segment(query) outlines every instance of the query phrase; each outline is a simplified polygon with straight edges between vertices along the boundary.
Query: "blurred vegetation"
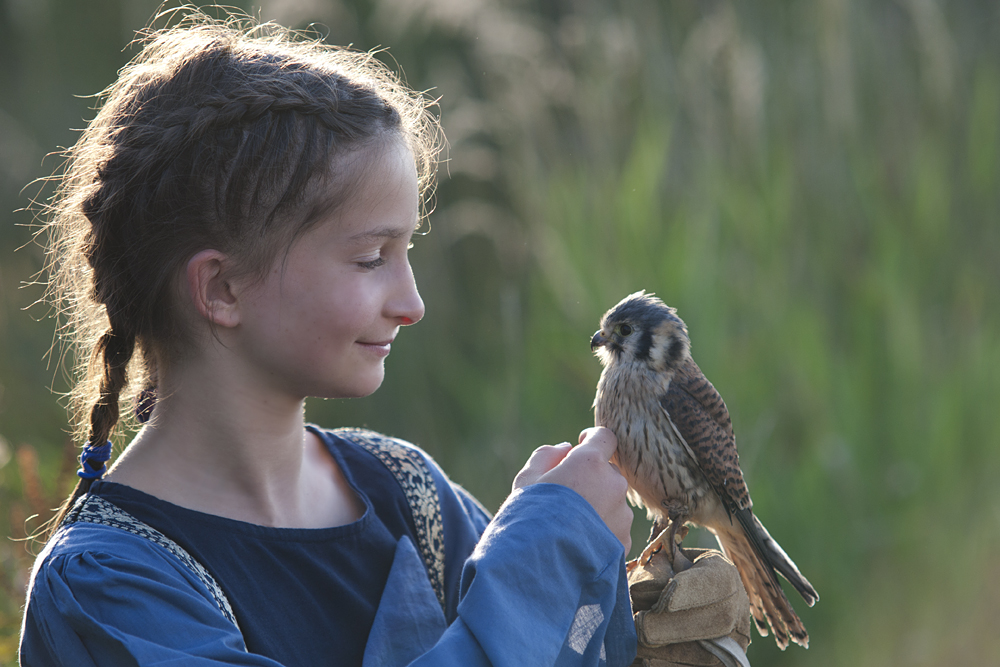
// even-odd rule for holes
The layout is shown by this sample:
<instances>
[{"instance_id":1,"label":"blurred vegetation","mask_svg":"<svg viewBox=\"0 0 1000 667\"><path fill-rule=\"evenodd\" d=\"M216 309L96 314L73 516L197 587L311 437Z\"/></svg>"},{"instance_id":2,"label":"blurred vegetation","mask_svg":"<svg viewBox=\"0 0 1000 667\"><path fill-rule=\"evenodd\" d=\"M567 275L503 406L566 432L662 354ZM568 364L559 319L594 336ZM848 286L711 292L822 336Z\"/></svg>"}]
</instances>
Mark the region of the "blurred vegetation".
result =
<instances>
[{"instance_id":1,"label":"blurred vegetation","mask_svg":"<svg viewBox=\"0 0 1000 667\"><path fill-rule=\"evenodd\" d=\"M778 652L770 639L755 638L749 654L754 665L980 665L1000 663L1000 287L1000 5L990 0L805 1L525 0L273 0L251 8L265 18L300 27L316 22L330 41L366 49L387 45L415 88L434 88L451 145L429 236L418 239L412 257L429 315L398 340L383 389L366 400L310 403L309 417L324 425L364 425L419 442L493 510L502 502L514 474L535 445L573 439L587 424L599 367L587 344L602 312L631 291L647 288L677 308L690 327L696 359L729 403L757 513L823 596L813 610L792 598L811 633L811 649ZM15 211L49 189L24 185L55 170L59 159L41 156L76 139L74 133L93 113L91 95L110 83L135 49L120 50L157 9L150 0L0 0L0 211ZM68 492L74 461L58 396L67 381L45 356L55 328L44 306L21 312L41 295L40 287L17 288L41 267L41 250L30 242L30 213L17 211L0 228L0 622L0 663L13 664L31 545L21 541ZM649 525L636 521L637 544Z\"/></svg>"}]
</instances>

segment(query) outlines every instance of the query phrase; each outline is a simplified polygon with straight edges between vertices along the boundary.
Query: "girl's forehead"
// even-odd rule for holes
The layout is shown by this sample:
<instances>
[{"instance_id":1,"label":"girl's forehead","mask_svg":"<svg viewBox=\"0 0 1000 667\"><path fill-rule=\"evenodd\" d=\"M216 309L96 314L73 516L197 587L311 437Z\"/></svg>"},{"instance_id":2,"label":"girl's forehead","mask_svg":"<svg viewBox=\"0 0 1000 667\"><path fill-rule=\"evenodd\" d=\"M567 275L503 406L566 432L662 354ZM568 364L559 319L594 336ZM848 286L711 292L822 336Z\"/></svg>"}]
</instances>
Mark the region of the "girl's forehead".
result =
<instances>
[{"instance_id":1,"label":"girl's forehead","mask_svg":"<svg viewBox=\"0 0 1000 667\"><path fill-rule=\"evenodd\" d=\"M335 223L341 240L357 243L364 243L409 236L419 225L420 198L415 165L412 153L402 142L393 141L384 146L365 150L366 155L354 156L353 171L340 193L340 203L327 219L326 223Z\"/></svg>"}]
</instances>

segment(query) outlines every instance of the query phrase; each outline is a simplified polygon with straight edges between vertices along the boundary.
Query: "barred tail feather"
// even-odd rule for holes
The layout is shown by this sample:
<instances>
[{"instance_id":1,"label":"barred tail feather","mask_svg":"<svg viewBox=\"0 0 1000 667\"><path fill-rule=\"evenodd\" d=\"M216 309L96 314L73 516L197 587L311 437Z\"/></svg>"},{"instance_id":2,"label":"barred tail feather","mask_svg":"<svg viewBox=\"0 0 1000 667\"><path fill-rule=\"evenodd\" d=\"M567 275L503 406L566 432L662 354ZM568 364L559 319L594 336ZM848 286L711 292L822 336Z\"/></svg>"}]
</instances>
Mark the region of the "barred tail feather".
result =
<instances>
[{"instance_id":1,"label":"barred tail feather","mask_svg":"<svg viewBox=\"0 0 1000 667\"><path fill-rule=\"evenodd\" d=\"M768 636L768 625L774 634L777 645L784 650L791 641L808 648L808 635L804 626L792 607L777 579L775 571L780 572L802 596L810 607L820 598L815 590L750 510L736 511L740 525L724 530L718 530L717 534L721 547L737 568L749 598L753 617L761 636Z\"/></svg>"}]
</instances>

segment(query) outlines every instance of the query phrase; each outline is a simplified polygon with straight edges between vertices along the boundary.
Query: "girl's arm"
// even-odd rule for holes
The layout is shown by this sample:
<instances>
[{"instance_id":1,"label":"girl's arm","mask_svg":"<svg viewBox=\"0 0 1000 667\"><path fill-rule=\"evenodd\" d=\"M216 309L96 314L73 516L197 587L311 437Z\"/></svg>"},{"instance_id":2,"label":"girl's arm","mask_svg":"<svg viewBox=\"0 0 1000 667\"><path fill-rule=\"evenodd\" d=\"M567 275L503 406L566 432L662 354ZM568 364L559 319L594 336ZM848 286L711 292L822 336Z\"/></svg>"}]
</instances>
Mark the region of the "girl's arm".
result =
<instances>
[{"instance_id":1,"label":"girl's arm","mask_svg":"<svg viewBox=\"0 0 1000 667\"><path fill-rule=\"evenodd\" d=\"M569 447L546 447L538 449L515 483L516 489L479 540L487 515L476 502L451 484L429 460L439 490L448 550L461 543L471 557L448 565L460 572L445 573L449 581L461 574L461 585L448 586L448 628L427 583L423 567L409 543L398 549L390 581L368 643L366 665L481 665L630 665L637 645L624 572L624 545L616 533L628 529L631 513L621 517L624 488L614 490L620 475L606 462L615 443L603 429L587 433L589 444L568 457ZM593 502L563 484L541 482L572 477L589 485ZM613 533L595 507L603 495L605 511L619 520ZM413 617L437 620L414 623ZM545 476L554 469L562 475Z\"/></svg>"},{"instance_id":2,"label":"girl's arm","mask_svg":"<svg viewBox=\"0 0 1000 667\"><path fill-rule=\"evenodd\" d=\"M629 665L634 657L636 642L625 576L623 546L585 499L563 485L537 484L515 492L497 514L463 571L458 617L432 649L414 662L414 666L455 664L512 665ZM474 664L466 656L479 658Z\"/></svg>"}]
</instances>

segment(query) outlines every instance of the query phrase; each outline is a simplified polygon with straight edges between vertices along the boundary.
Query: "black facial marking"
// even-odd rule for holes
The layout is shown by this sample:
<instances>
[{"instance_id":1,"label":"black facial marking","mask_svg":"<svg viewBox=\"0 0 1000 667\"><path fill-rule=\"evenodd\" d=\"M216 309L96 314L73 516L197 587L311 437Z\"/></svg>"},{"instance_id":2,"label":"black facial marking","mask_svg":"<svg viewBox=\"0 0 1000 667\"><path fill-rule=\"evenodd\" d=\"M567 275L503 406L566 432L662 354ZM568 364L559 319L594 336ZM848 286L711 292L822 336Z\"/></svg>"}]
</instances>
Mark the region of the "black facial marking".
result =
<instances>
[{"instance_id":1,"label":"black facial marking","mask_svg":"<svg viewBox=\"0 0 1000 667\"><path fill-rule=\"evenodd\" d=\"M636 357L640 360L648 360L650 355L650 351L653 339L651 327L643 327L640 332L640 336L637 344L636 353Z\"/></svg>"},{"instance_id":2,"label":"black facial marking","mask_svg":"<svg viewBox=\"0 0 1000 667\"><path fill-rule=\"evenodd\" d=\"M669 365L675 365L679 363L683 352L683 342L678 336L673 336L667 351L667 361Z\"/></svg>"}]
</instances>

